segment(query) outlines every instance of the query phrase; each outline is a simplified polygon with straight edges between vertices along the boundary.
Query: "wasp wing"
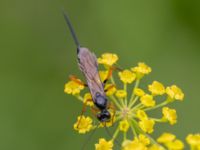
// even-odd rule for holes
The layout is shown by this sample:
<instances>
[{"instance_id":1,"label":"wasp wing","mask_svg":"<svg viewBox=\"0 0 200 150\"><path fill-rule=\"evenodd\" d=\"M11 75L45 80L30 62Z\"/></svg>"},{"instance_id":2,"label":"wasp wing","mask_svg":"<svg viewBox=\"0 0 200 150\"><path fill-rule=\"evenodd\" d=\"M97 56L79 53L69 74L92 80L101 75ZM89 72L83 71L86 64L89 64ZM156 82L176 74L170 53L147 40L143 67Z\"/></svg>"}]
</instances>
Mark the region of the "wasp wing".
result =
<instances>
[{"instance_id":1,"label":"wasp wing","mask_svg":"<svg viewBox=\"0 0 200 150\"><path fill-rule=\"evenodd\" d=\"M102 83L100 79L100 77L98 71L98 66L97 59L94 53L90 52L89 49L85 48L80 48L79 50L78 57L79 67L81 71L82 71L86 78L88 86L92 95L94 101L95 96L97 92L104 96L105 96L104 88Z\"/></svg>"}]
</instances>

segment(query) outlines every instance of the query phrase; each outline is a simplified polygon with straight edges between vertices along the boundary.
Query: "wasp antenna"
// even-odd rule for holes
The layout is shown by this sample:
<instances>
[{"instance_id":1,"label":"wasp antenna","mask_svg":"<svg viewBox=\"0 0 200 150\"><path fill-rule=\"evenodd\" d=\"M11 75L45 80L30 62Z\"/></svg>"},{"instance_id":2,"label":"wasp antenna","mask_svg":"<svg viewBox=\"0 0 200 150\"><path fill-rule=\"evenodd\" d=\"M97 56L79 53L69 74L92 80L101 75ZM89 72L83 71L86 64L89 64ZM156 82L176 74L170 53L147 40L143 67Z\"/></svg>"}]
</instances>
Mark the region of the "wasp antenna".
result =
<instances>
[{"instance_id":1,"label":"wasp antenna","mask_svg":"<svg viewBox=\"0 0 200 150\"><path fill-rule=\"evenodd\" d=\"M66 12L63 10L63 14L66 22L68 26L74 41L77 47L78 50L80 47L80 45L77 37L71 23L69 18Z\"/></svg>"},{"instance_id":2,"label":"wasp antenna","mask_svg":"<svg viewBox=\"0 0 200 150\"><path fill-rule=\"evenodd\" d=\"M95 132L97 128L96 128L92 131L94 132L91 132L89 136L84 143L84 145L83 145L81 150L85 150L86 146L87 145L90 140L91 142L91 139Z\"/></svg>"},{"instance_id":3,"label":"wasp antenna","mask_svg":"<svg viewBox=\"0 0 200 150\"><path fill-rule=\"evenodd\" d=\"M104 124L105 130L110 137L112 138L112 135L109 130L107 126L105 125ZM119 141L115 139L114 142L118 145L116 146L121 147L119 142L117 142Z\"/></svg>"}]
</instances>

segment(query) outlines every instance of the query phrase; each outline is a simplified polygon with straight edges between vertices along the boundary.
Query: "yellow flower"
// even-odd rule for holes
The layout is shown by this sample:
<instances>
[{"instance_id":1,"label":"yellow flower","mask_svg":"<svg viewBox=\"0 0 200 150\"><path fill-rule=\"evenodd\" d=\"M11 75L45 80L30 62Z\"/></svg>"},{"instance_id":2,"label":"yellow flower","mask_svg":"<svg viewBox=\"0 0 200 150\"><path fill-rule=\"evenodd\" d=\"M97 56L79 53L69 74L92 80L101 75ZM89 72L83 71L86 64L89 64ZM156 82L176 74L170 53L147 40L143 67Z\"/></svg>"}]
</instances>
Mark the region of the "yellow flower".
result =
<instances>
[{"instance_id":1,"label":"yellow flower","mask_svg":"<svg viewBox=\"0 0 200 150\"><path fill-rule=\"evenodd\" d=\"M109 121L105 122L100 122L99 126L97 127L106 127L104 126L109 127L113 126L114 122L116 121L116 117L113 115L115 115L114 111L113 113L111 109L110 112L111 116Z\"/></svg>"},{"instance_id":2,"label":"yellow flower","mask_svg":"<svg viewBox=\"0 0 200 150\"><path fill-rule=\"evenodd\" d=\"M64 92L68 94L70 94L75 95L80 93L80 91L84 89L84 86L73 81L69 81L69 82L65 84Z\"/></svg>"},{"instance_id":3,"label":"yellow flower","mask_svg":"<svg viewBox=\"0 0 200 150\"><path fill-rule=\"evenodd\" d=\"M150 144L150 139L144 135L143 134L139 134L139 136L134 138L134 141L140 142L144 144L146 146Z\"/></svg>"},{"instance_id":4,"label":"yellow flower","mask_svg":"<svg viewBox=\"0 0 200 150\"><path fill-rule=\"evenodd\" d=\"M176 140L165 144L169 150L181 150L185 147L184 146L183 142L177 139Z\"/></svg>"},{"instance_id":5,"label":"yellow flower","mask_svg":"<svg viewBox=\"0 0 200 150\"><path fill-rule=\"evenodd\" d=\"M154 95L163 95L165 92L165 88L162 83L158 82L159 81L155 81L150 85L148 87L149 91Z\"/></svg>"},{"instance_id":6,"label":"yellow flower","mask_svg":"<svg viewBox=\"0 0 200 150\"><path fill-rule=\"evenodd\" d=\"M175 141L176 136L170 133L163 133L157 140L157 142L161 143L165 143L172 142L174 139Z\"/></svg>"},{"instance_id":7,"label":"yellow flower","mask_svg":"<svg viewBox=\"0 0 200 150\"><path fill-rule=\"evenodd\" d=\"M136 141L125 140L122 144L122 150L147 150L147 148L143 143Z\"/></svg>"},{"instance_id":8,"label":"yellow flower","mask_svg":"<svg viewBox=\"0 0 200 150\"><path fill-rule=\"evenodd\" d=\"M109 66L111 66L117 62L118 58L119 57L115 54L109 53L105 53L101 55L101 58L98 58L98 62L99 64L103 64Z\"/></svg>"},{"instance_id":9,"label":"yellow flower","mask_svg":"<svg viewBox=\"0 0 200 150\"><path fill-rule=\"evenodd\" d=\"M79 116L76 123L74 125L74 129L76 130L81 134L85 134L85 133L90 131L91 130L93 126L92 127L92 122L93 122L91 118L90 117L80 116Z\"/></svg>"},{"instance_id":10,"label":"yellow flower","mask_svg":"<svg viewBox=\"0 0 200 150\"><path fill-rule=\"evenodd\" d=\"M105 71L99 71L99 75L102 82L106 80L108 75L108 71L107 70Z\"/></svg>"},{"instance_id":11,"label":"yellow flower","mask_svg":"<svg viewBox=\"0 0 200 150\"><path fill-rule=\"evenodd\" d=\"M142 89L138 88L135 88L133 92L134 92L135 95L140 97L144 95L145 93Z\"/></svg>"},{"instance_id":12,"label":"yellow flower","mask_svg":"<svg viewBox=\"0 0 200 150\"><path fill-rule=\"evenodd\" d=\"M177 117L176 110L175 109L171 109L167 107L163 107L162 111L163 115L163 119L165 120L165 119L169 121L171 125L175 124L177 121Z\"/></svg>"},{"instance_id":13,"label":"yellow flower","mask_svg":"<svg viewBox=\"0 0 200 150\"><path fill-rule=\"evenodd\" d=\"M152 71L151 68L144 63L140 63L142 62L138 63L138 66L136 67L131 68L131 70L137 74L137 78L139 78L139 79L143 77L143 76L148 74Z\"/></svg>"},{"instance_id":14,"label":"yellow flower","mask_svg":"<svg viewBox=\"0 0 200 150\"><path fill-rule=\"evenodd\" d=\"M144 119L148 119L148 117L146 113L144 113L146 112L142 110L138 110L136 113L136 117L137 115L138 119L143 120Z\"/></svg>"},{"instance_id":15,"label":"yellow flower","mask_svg":"<svg viewBox=\"0 0 200 150\"><path fill-rule=\"evenodd\" d=\"M121 81L125 83L131 83L136 79L136 75L130 71L129 70L125 70L123 71L118 73L119 76Z\"/></svg>"},{"instance_id":16,"label":"yellow flower","mask_svg":"<svg viewBox=\"0 0 200 150\"><path fill-rule=\"evenodd\" d=\"M171 99L182 100L183 100L184 96L184 94L180 88L175 85L170 86L172 87L167 87L166 90L166 92Z\"/></svg>"},{"instance_id":17,"label":"yellow flower","mask_svg":"<svg viewBox=\"0 0 200 150\"><path fill-rule=\"evenodd\" d=\"M127 120L122 120L121 122L120 120L119 127L120 131L127 132L130 126Z\"/></svg>"},{"instance_id":18,"label":"yellow flower","mask_svg":"<svg viewBox=\"0 0 200 150\"><path fill-rule=\"evenodd\" d=\"M141 102L144 106L149 107L155 106L155 101L153 100L153 96L151 95L145 94L147 95L142 96L140 99Z\"/></svg>"},{"instance_id":19,"label":"yellow flower","mask_svg":"<svg viewBox=\"0 0 200 150\"><path fill-rule=\"evenodd\" d=\"M91 107L91 106L95 106L94 105L91 94L89 93L85 93L83 102L87 105Z\"/></svg>"},{"instance_id":20,"label":"yellow flower","mask_svg":"<svg viewBox=\"0 0 200 150\"><path fill-rule=\"evenodd\" d=\"M189 134L186 138L187 143L191 145L193 147L199 147L200 149L200 134Z\"/></svg>"},{"instance_id":21,"label":"yellow flower","mask_svg":"<svg viewBox=\"0 0 200 150\"><path fill-rule=\"evenodd\" d=\"M113 95L116 91L116 89L115 85L111 84L106 84L105 87L106 95L109 96Z\"/></svg>"},{"instance_id":22,"label":"yellow flower","mask_svg":"<svg viewBox=\"0 0 200 150\"><path fill-rule=\"evenodd\" d=\"M113 142L111 141L107 141L103 138L101 138L100 137L99 142L98 144L95 144L95 150L112 150L113 148Z\"/></svg>"},{"instance_id":23,"label":"yellow flower","mask_svg":"<svg viewBox=\"0 0 200 150\"><path fill-rule=\"evenodd\" d=\"M151 146L147 149L150 150L166 150L164 149L160 146L155 144Z\"/></svg>"},{"instance_id":24,"label":"yellow flower","mask_svg":"<svg viewBox=\"0 0 200 150\"><path fill-rule=\"evenodd\" d=\"M115 94L117 96L115 97L121 98L125 98L127 96L127 92L124 90L117 90Z\"/></svg>"},{"instance_id":25,"label":"yellow flower","mask_svg":"<svg viewBox=\"0 0 200 150\"><path fill-rule=\"evenodd\" d=\"M155 121L151 119L144 119L140 121L139 120L139 125L140 127L144 132L151 133L155 130L153 129L155 124Z\"/></svg>"}]
</instances>

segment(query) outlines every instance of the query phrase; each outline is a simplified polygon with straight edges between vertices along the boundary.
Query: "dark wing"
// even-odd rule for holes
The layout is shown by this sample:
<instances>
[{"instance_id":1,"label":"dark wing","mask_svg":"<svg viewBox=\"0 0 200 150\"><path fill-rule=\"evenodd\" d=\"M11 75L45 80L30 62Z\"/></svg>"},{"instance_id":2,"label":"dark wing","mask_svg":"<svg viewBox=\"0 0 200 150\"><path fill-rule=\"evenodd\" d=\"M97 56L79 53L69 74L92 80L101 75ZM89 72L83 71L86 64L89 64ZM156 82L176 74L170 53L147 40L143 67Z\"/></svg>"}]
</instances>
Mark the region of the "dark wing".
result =
<instances>
[{"instance_id":1,"label":"dark wing","mask_svg":"<svg viewBox=\"0 0 200 150\"><path fill-rule=\"evenodd\" d=\"M93 98L93 100L97 92L101 94L103 96L105 96L104 89L103 85L100 79L100 77L98 71L98 66L97 59L94 53L90 52L89 49L85 48L80 48L80 50L78 54L78 58L80 70L82 71L86 78L88 86L92 95Z\"/></svg>"}]
</instances>

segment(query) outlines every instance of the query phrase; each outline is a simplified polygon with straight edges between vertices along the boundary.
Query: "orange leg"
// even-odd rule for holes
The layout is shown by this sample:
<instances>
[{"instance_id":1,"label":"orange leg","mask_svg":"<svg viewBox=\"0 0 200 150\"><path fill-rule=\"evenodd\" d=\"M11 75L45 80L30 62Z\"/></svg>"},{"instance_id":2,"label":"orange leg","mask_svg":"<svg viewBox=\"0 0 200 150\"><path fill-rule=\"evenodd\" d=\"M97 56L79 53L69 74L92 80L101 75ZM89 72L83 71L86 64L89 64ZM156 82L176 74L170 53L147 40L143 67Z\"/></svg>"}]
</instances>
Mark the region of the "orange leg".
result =
<instances>
[{"instance_id":1,"label":"orange leg","mask_svg":"<svg viewBox=\"0 0 200 150\"><path fill-rule=\"evenodd\" d=\"M115 86L116 85L113 84L109 85L105 90L104 88L104 92L106 92L111 89L115 87Z\"/></svg>"},{"instance_id":2,"label":"orange leg","mask_svg":"<svg viewBox=\"0 0 200 150\"><path fill-rule=\"evenodd\" d=\"M69 76L70 80L71 80L81 85L86 86L88 85L84 83L74 75L71 75Z\"/></svg>"},{"instance_id":3,"label":"orange leg","mask_svg":"<svg viewBox=\"0 0 200 150\"><path fill-rule=\"evenodd\" d=\"M87 102L92 101L94 100L91 99L87 99L83 104L83 109L82 107L81 115L79 116L81 116L77 125L77 129L79 127L80 123L81 120L83 115L86 110L87 104Z\"/></svg>"},{"instance_id":4,"label":"orange leg","mask_svg":"<svg viewBox=\"0 0 200 150\"><path fill-rule=\"evenodd\" d=\"M105 84L111 77L114 70L122 71L120 70L123 70L115 66L111 66L108 71L108 74L106 78L103 82Z\"/></svg>"},{"instance_id":5,"label":"orange leg","mask_svg":"<svg viewBox=\"0 0 200 150\"><path fill-rule=\"evenodd\" d=\"M116 114L116 108L114 104L110 102L108 106L108 109L112 109L113 111L112 124L112 126L114 122L114 118Z\"/></svg>"}]
</instances>

